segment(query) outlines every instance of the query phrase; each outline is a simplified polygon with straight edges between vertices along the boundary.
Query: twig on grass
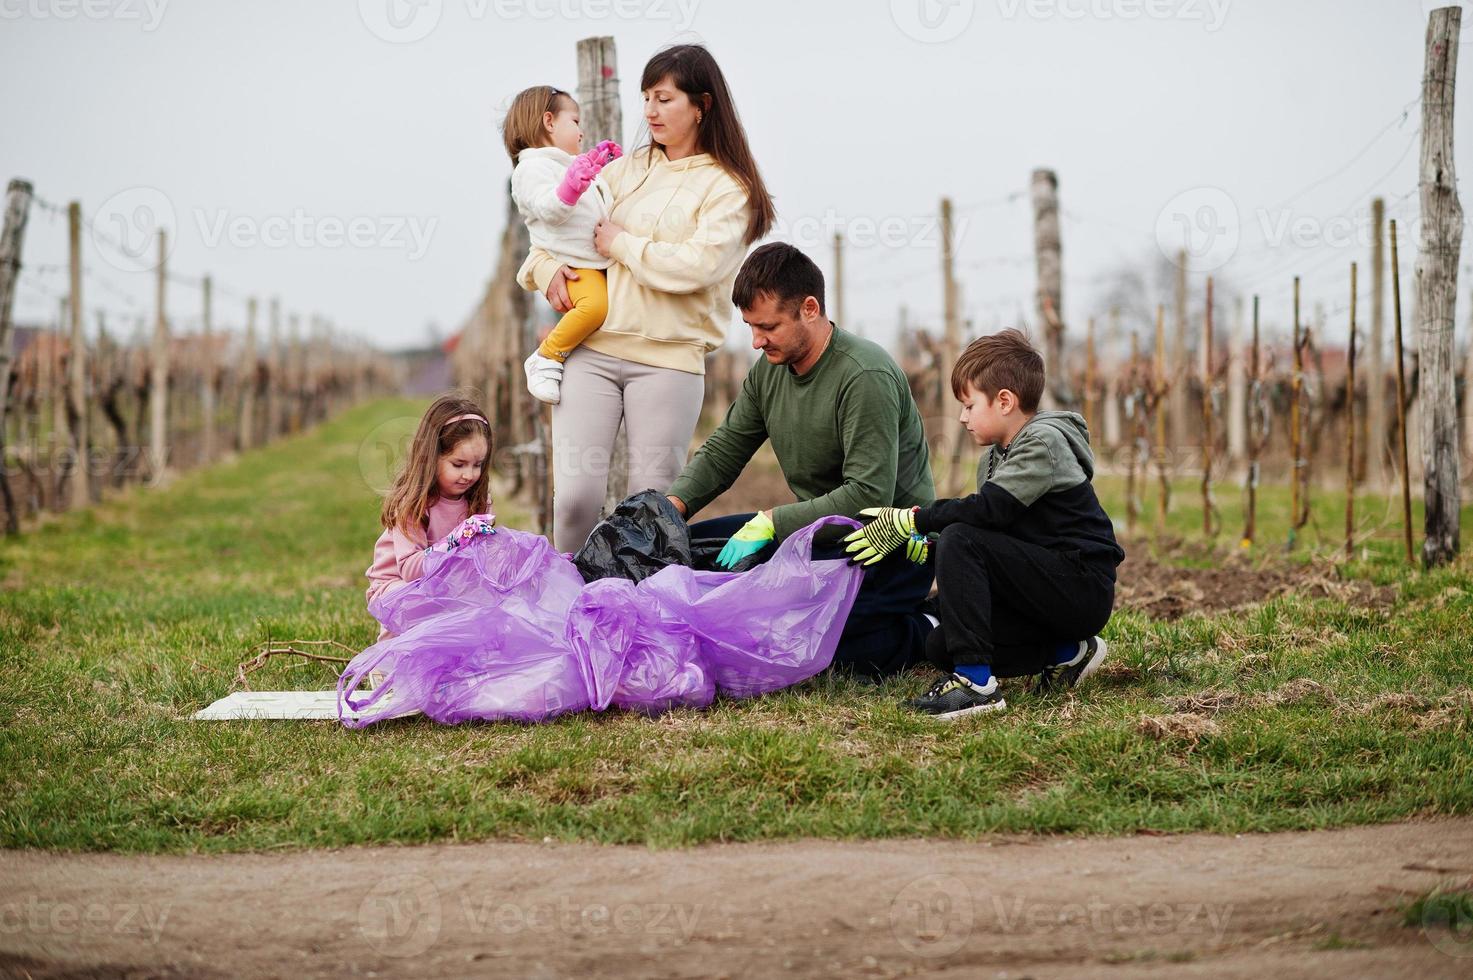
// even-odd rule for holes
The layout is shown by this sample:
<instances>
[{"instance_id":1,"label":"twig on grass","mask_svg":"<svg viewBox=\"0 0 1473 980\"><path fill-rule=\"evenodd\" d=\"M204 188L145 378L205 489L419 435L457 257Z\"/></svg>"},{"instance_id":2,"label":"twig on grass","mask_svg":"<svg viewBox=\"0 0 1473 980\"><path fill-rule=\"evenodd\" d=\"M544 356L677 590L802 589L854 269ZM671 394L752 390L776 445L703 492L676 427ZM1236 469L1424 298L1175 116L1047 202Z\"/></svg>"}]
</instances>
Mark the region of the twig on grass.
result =
<instances>
[{"instance_id":1,"label":"twig on grass","mask_svg":"<svg viewBox=\"0 0 1473 980\"><path fill-rule=\"evenodd\" d=\"M335 646L356 655L357 651L346 645L334 640L306 640L294 639L285 642L286 646L274 646L269 642L262 644L260 652L237 665L235 683L248 692L250 688L246 679L247 675L262 668L272 657L284 655L301 657L306 660L347 665L352 657L340 657L328 656L295 648L294 643L306 646Z\"/></svg>"}]
</instances>

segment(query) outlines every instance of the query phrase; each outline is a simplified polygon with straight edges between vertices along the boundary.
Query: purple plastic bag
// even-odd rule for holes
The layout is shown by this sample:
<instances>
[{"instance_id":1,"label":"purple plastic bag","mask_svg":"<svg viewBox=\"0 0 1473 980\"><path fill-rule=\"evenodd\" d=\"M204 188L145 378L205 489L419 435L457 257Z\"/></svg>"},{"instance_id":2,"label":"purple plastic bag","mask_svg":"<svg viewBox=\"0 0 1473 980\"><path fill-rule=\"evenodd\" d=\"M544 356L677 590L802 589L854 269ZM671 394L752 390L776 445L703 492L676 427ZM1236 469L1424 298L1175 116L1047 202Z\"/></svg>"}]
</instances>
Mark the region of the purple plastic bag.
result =
<instances>
[{"instance_id":1,"label":"purple plastic bag","mask_svg":"<svg viewBox=\"0 0 1473 980\"><path fill-rule=\"evenodd\" d=\"M653 713L677 706L706 707L718 692L744 698L793 686L828 667L862 579L863 570L842 560L812 560L812 536L824 525L859 526L847 518L829 516L791 535L765 564L741 575L670 566L641 582L612 578L585 584L577 569L541 536L505 529L472 539L453 552L427 554L422 578L378 597L368 608L393 635L357 654L338 681L339 716L345 726L357 728L417 710L435 721L452 724L470 720L543 721L567 712L616 707ZM372 692L356 692L357 686L375 669L387 680Z\"/></svg>"}]
</instances>

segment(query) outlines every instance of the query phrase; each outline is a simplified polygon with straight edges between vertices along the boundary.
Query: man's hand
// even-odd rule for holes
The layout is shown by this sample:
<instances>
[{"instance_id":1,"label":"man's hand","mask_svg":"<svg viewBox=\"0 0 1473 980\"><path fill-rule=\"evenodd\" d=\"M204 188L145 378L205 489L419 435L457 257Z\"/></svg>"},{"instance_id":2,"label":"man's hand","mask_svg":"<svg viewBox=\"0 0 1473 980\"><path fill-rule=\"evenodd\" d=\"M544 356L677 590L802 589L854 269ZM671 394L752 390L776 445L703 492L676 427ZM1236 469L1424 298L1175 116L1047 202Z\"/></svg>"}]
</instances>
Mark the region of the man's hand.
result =
<instances>
[{"instance_id":1,"label":"man's hand","mask_svg":"<svg viewBox=\"0 0 1473 980\"><path fill-rule=\"evenodd\" d=\"M611 248L615 239L626 230L623 227L608 220L598 222L595 228L594 241L595 248L602 257L611 257Z\"/></svg>"},{"instance_id":2,"label":"man's hand","mask_svg":"<svg viewBox=\"0 0 1473 980\"><path fill-rule=\"evenodd\" d=\"M678 497L671 495L667 495L667 498L683 518L688 517L689 515L688 507L685 502Z\"/></svg>"},{"instance_id":3,"label":"man's hand","mask_svg":"<svg viewBox=\"0 0 1473 980\"><path fill-rule=\"evenodd\" d=\"M573 307L566 285L567 281L575 281L579 279L578 274L566 265L561 265L554 274L547 288L545 295L553 310L559 314L566 313Z\"/></svg>"},{"instance_id":4,"label":"man's hand","mask_svg":"<svg viewBox=\"0 0 1473 980\"><path fill-rule=\"evenodd\" d=\"M929 540L917 533L914 518L916 509L884 508L866 508L859 513L863 516L872 518L867 525L844 538L851 561L868 566L874 564L904 545L908 559L917 564L924 564L929 550Z\"/></svg>"},{"instance_id":5,"label":"man's hand","mask_svg":"<svg viewBox=\"0 0 1473 980\"><path fill-rule=\"evenodd\" d=\"M717 564L728 569L734 568L740 561L764 548L775 536L775 528L768 512L759 512L749 521L731 538L727 542L717 559Z\"/></svg>"}]
</instances>

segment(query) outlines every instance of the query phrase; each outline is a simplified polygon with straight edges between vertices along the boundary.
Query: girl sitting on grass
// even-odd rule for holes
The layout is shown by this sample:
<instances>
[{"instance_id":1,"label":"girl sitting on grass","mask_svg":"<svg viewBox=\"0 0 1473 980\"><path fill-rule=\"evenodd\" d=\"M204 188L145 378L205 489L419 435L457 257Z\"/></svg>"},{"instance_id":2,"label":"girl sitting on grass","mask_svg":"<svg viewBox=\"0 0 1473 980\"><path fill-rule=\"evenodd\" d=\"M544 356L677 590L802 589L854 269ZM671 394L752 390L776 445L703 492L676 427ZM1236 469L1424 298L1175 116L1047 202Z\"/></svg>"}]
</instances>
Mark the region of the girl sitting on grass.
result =
<instances>
[{"instance_id":1,"label":"girl sitting on grass","mask_svg":"<svg viewBox=\"0 0 1473 980\"><path fill-rule=\"evenodd\" d=\"M385 593L422 577L425 554L435 549L448 551L475 534L490 533L495 517L490 514L488 457L492 446L488 419L475 401L444 394L433 402L418 425L407 457L383 503L380 520L384 529L375 545L373 565L365 572L370 581L366 596L369 603ZM382 628L376 643L392 635Z\"/></svg>"}]
</instances>

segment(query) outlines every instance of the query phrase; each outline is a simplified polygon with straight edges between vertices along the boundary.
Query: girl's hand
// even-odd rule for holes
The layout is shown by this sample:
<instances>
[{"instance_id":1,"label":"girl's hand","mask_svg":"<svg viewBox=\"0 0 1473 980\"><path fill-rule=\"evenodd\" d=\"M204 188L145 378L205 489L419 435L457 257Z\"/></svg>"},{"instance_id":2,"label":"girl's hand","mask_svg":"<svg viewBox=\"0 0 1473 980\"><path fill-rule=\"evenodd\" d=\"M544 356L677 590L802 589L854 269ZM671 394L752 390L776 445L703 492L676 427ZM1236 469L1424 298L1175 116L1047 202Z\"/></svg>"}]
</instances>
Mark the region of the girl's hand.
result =
<instances>
[{"instance_id":1,"label":"girl's hand","mask_svg":"<svg viewBox=\"0 0 1473 980\"><path fill-rule=\"evenodd\" d=\"M442 539L426 551L450 552L478 536L495 534L494 526L495 518L492 514L470 516Z\"/></svg>"},{"instance_id":2,"label":"girl's hand","mask_svg":"<svg viewBox=\"0 0 1473 980\"><path fill-rule=\"evenodd\" d=\"M567 281L571 280L575 281L579 279L579 275L566 265L561 265L554 274L545 293L547 300L554 311L560 314L566 313L573 307L566 285Z\"/></svg>"},{"instance_id":3,"label":"girl's hand","mask_svg":"<svg viewBox=\"0 0 1473 980\"><path fill-rule=\"evenodd\" d=\"M594 237L594 245L600 256L611 257L611 247L614 241L625 229L611 221L603 220L596 225Z\"/></svg>"}]
</instances>

